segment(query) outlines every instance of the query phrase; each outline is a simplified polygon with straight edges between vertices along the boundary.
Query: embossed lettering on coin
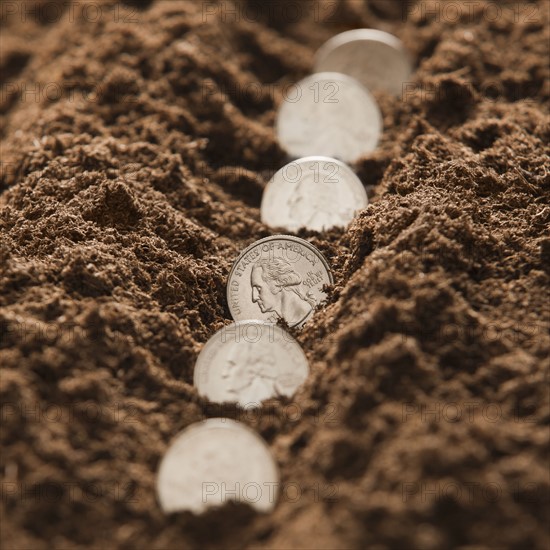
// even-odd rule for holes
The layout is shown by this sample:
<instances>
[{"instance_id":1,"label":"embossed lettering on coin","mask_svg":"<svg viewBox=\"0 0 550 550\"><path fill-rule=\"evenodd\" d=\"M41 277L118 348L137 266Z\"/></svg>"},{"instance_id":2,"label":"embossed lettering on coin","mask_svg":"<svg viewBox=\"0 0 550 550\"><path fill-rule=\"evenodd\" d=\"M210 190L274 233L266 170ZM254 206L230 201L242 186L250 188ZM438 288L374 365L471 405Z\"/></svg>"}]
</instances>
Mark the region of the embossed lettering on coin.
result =
<instances>
[{"instance_id":1,"label":"embossed lettering on coin","mask_svg":"<svg viewBox=\"0 0 550 550\"><path fill-rule=\"evenodd\" d=\"M290 335L279 326L259 321L241 321L224 327L210 338L199 355L195 366L194 383L201 395L216 403L234 402L243 408L253 408L259 406L263 400L280 396L292 397L296 390L306 380L309 370L307 359L300 346Z\"/></svg>"},{"instance_id":2,"label":"embossed lettering on coin","mask_svg":"<svg viewBox=\"0 0 550 550\"><path fill-rule=\"evenodd\" d=\"M239 422L224 418L215 418L194 424L179 434L172 443L162 460L157 477L157 492L162 509L167 513L179 511L191 511L195 513L201 513L210 508L219 506L230 500L249 503L252 507L261 512L270 511L275 505L278 493L279 477L276 464L265 442L253 431Z\"/></svg>"},{"instance_id":3,"label":"embossed lettering on coin","mask_svg":"<svg viewBox=\"0 0 550 550\"><path fill-rule=\"evenodd\" d=\"M258 240L243 251L235 263L229 275L227 290L228 305L234 320L243 320L256 319L275 323L282 318L291 326L301 326L311 317L316 306L323 302L326 297L322 287L333 282L332 276L326 260L316 248L305 240L290 236L278 235Z\"/></svg>"},{"instance_id":4,"label":"embossed lettering on coin","mask_svg":"<svg viewBox=\"0 0 550 550\"><path fill-rule=\"evenodd\" d=\"M348 162L354 162L376 148L382 131L382 119L378 105L367 89L354 79L342 74L326 72L312 75L300 81L288 90L280 107L277 120L277 133L280 144L291 156L296 158L314 155L328 156Z\"/></svg>"},{"instance_id":5,"label":"embossed lettering on coin","mask_svg":"<svg viewBox=\"0 0 550 550\"><path fill-rule=\"evenodd\" d=\"M388 33L373 29L355 29L335 36L324 44L316 54L315 71L320 72L331 71L345 74L358 80L363 86L372 91L386 91L399 96L402 92L403 84L411 79L412 65L408 55L400 40L396 37Z\"/></svg>"},{"instance_id":6,"label":"embossed lettering on coin","mask_svg":"<svg viewBox=\"0 0 550 550\"><path fill-rule=\"evenodd\" d=\"M302 158L285 166L276 173L265 188L261 206L262 221L273 227L281 227L294 232L302 227L314 230L321 231L335 226L346 227L353 218L358 210L365 208L368 204L367 194L360 180L346 164L328 157L315 156Z\"/></svg>"}]
</instances>

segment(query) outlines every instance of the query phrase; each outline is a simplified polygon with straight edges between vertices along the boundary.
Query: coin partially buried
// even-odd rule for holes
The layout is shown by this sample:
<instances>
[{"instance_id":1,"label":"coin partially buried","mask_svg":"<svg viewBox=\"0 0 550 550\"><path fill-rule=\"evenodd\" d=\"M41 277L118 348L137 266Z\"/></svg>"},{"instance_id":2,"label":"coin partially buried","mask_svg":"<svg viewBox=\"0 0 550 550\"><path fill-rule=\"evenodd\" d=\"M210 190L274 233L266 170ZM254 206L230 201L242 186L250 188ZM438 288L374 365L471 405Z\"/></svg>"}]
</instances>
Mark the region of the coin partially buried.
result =
<instances>
[{"instance_id":1,"label":"coin partially buried","mask_svg":"<svg viewBox=\"0 0 550 550\"><path fill-rule=\"evenodd\" d=\"M274 323L283 318L289 326L302 326L312 315L316 306L327 297L322 289L325 284L332 284L333 280L327 261L315 247L303 239L284 235L275 235L255 242L244 250L233 265L228 281L227 294L229 309L234 320L258 319Z\"/></svg>"},{"instance_id":2,"label":"coin partially buried","mask_svg":"<svg viewBox=\"0 0 550 550\"><path fill-rule=\"evenodd\" d=\"M224 327L212 336L201 351L196 362L194 376L194 384L200 394L215 403L236 402L240 407L250 409L260 406L262 401L273 397L282 396L291 397L308 376L309 368L307 359L299 344L285 331L279 326L259 321L241 321Z\"/></svg>"},{"instance_id":3,"label":"coin partially buried","mask_svg":"<svg viewBox=\"0 0 550 550\"><path fill-rule=\"evenodd\" d=\"M261 512L267 512L274 508L278 492L279 480L278 469L266 443L254 432L239 422L223 418L215 418L194 424L179 434L172 443L162 460L157 477L157 492L162 509L167 513L179 511L189 511L199 514L210 508L220 506L230 500L249 503L252 507Z\"/></svg>"},{"instance_id":4,"label":"coin partially buried","mask_svg":"<svg viewBox=\"0 0 550 550\"><path fill-rule=\"evenodd\" d=\"M319 155L337 158L346 162L354 162L376 148L382 131L382 119L378 105L367 89L354 79L342 74L325 72L309 76L293 86L287 92L279 110L276 127L278 138L281 145L291 156L296 158L314 155Z\"/></svg>"},{"instance_id":5,"label":"coin partially buried","mask_svg":"<svg viewBox=\"0 0 550 550\"><path fill-rule=\"evenodd\" d=\"M261 205L261 213L262 221L272 227L281 227L293 232L302 227L313 230L320 231L336 226L346 227L358 211L368 206L368 197L362 183L352 170L346 164L328 157L315 156L302 158L285 166L274 175L265 188Z\"/></svg>"},{"instance_id":6,"label":"coin partially buried","mask_svg":"<svg viewBox=\"0 0 550 550\"><path fill-rule=\"evenodd\" d=\"M373 29L356 29L336 35L322 46L316 54L315 67L316 72L332 71L345 74L358 80L363 86L372 91L386 91L399 96L402 92L403 84L410 79L412 71L412 64L402 42L396 37L388 33Z\"/></svg>"}]
</instances>

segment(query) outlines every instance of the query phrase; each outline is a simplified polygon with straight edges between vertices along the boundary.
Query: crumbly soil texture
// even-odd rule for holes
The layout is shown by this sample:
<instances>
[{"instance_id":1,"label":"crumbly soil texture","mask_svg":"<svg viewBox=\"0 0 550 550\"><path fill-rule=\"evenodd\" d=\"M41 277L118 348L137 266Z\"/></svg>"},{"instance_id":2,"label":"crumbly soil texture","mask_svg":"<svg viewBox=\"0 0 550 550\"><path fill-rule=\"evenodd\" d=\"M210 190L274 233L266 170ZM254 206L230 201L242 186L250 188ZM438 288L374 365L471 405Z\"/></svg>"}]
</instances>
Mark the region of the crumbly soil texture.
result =
<instances>
[{"instance_id":1,"label":"crumbly soil texture","mask_svg":"<svg viewBox=\"0 0 550 550\"><path fill-rule=\"evenodd\" d=\"M3 32L0 61L2 165L0 186L1 540L2 549L165 549L290 548L343 549L548 548L549 493L548 300L550 258L548 2L404 2L384 0L205 2L198 1L24 0L0 3ZM413 57L416 71L400 98L378 93L385 129L379 148L353 166L369 193L370 204L345 231L298 232L325 253L335 277L326 302L301 332L293 331L311 362L310 378L291 401L267 401L260 412L244 414L230 406L218 410L199 396L193 386L193 363L208 337L231 320L225 294L228 272L241 249L276 232L260 223L259 207L266 180L288 161L273 132L276 113L286 87L311 72L315 50L335 33L362 27L382 29L399 36ZM261 515L244 503L231 503L197 518L192 513L162 514L154 487L159 463L174 436L194 422L220 415L244 421L266 440L280 468L281 490L274 512Z\"/></svg>"}]
</instances>

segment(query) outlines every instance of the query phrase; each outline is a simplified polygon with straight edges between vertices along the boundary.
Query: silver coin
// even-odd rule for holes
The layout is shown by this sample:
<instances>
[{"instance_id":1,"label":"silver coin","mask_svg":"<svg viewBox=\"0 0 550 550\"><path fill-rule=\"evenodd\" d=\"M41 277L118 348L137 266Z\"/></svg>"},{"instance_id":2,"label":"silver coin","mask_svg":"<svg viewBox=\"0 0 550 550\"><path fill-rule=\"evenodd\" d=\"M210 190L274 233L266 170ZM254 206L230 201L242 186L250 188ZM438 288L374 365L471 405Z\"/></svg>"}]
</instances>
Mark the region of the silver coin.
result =
<instances>
[{"instance_id":1,"label":"silver coin","mask_svg":"<svg viewBox=\"0 0 550 550\"><path fill-rule=\"evenodd\" d=\"M177 435L162 460L159 469L157 479L157 493L160 504L164 512L189 511L199 514L210 508L221 506L229 500L248 503L259 512L271 511L275 506L279 485L278 469L267 445L256 433L241 423L225 418L214 418L194 424Z\"/></svg>"},{"instance_id":2,"label":"silver coin","mask_svg":"<svg viewBox=\"0 0 550 550\"><path fill-rule=\"evenodd\" d=\"M251 409L260 406L262 401L279 396L292 397L296 390L306 379L309 373L309 367L307 359L299 344L285 331L279 326L261 321L241 321L224 327L210 338L198 356L194 373L194 384L200 394L215 403L235 402L242 408Z\"/></svg>"},{"instance_id":3,"label":"silver coin","mask_svg":"<svg viewBox=\"0 0 550 550\"><path fill-rule=\"evenodd\" d=\"M349 166L340 161L327 157L316 156L302 158L285 166L274 175L265 188L261 205L261 216L264 223L272 227L281 227L293 232L302 227L312 230L321 231L334 227L346 227L354 217L357 211L367 207L368 199L364 186Z\"/></svg>"},{"instance_id":4,"label":"silver coin","mask_svg":"<svg viewBox=\"0 0 550 550\"><path fill-rule=\"evenodd\" d=\"M312 315L316 306L325 300L326 296L322 289L325 284L332 284L333 280L327 261L315 247L303 239L284 235L275 235L255 242L243 251L233 266L228 279L227 294L229 309L234 320L243 320L256 319L274 323L283 318L289 326L302 326Z\"/></svg>"},{"instance_id":5,"label":"silver coin","mask_svg":"<svg viewBox=\"0 0 550 550\"><path fill-rule=\"evenodd\" d=\"M286 93L278 113L276 129L280 145L294 158L316 155L334 157L349 163L354 162L376 148L382 131L382 117L377 103L367 89L354 79L342 74L325 72L309 76L293 86Z\"/></svg>"},{"instance_id":6,"label":"silver coin","mask_svg":"<svg viewBox=\"0 0 550 550\"><path fill-rule=\"evenodd\" d=\"M388 33L373 29L356 29L339 34L328 41L318 50L315 60L315 72L321 72L330 71L342 73L354 78L371 91L387 91L398 96L402 93L403 83L409 81L413 70L411 61L401 41L396 37Z\"/></svg>"}]
</instances>

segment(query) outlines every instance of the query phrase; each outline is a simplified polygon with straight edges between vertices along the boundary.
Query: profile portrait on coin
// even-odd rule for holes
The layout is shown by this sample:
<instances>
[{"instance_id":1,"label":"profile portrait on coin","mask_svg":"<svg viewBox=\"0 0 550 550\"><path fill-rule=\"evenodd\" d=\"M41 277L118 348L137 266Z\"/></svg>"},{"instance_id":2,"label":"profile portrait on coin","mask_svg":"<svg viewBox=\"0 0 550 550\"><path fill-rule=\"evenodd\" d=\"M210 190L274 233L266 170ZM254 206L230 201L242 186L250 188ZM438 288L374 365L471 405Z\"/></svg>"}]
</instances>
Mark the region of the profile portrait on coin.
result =
<instances>
[{"instance_id":1,"label":"profile portrait on coin","mask_svg":"<svg viewBox=\"0 0 550 550\"><path fill-rule=\"evenodd\" d=\"M315 182L313 178L303 178L297 184L287 203L290 217L301 226L311 228L328 229L335 226L345 226L353 216L353 209L347 209L340 199L338 191L334 185L327 185L322 182Z\"/></svg>"},{"instance_id":2,"label":"profile portrait on coin","mask_svg":"<svg viewBox=\"0 0 550 550\"><path fill-rule=\"evenodd\" d=\"M307 377L309 370L308 361L300 345L280 326L265 321L248 320L230 324L222 328L210 338L197 357L194 374L194 385L201 396L214 403L234 403L241 408L251 409L261 407L264 400L292 396Z\"/></svg>"},{"instance_id":3,"label":"profile portrait on coin","mask_svg":"<svg viewBox=\"0 0 550 550\"><path fill-rule=\"evenodd\" d=\"M275 358L270 352L269 346L258 343L245 346L234 343L229 352L220 377L227 380L227 392L231 394L235 401L243 405L247 405L260 402L273 397L282 395L286 392L279 382L278 377L280 369ZM285 378L281 376L283 383Z\"/></svg>"},{"instance_id":4,"label":"profile portrait on coin","mask_svg":"<svg viewBox=\"0 0 550 550\"><path fill-rule=\"evenodd\" d=\"M271 227L295 232L301 228L317 231L324 231L334 227L346 228L359 211L368 206L368 197L363 183L349 166L334 158L317 155L301 158L282 167L269 181L264 189L261 206L261 221Z\"/></svg>"},{"instance_id":5,"label":"profile portrait on coin","mask_svg":"<svg viewBox=\"0 0 550 550\"><path fill-rule=\"evenodd\" d=\"M273 325L283 318L290 327L301 328L313 315L316 310L327 298L325 285L333 285L333 279L328 262L317 248L304 239L288 235L275 235L256 241L243 250L233 265L228 278L227 289L227 300L230 313L235 321L256 320L264 321ZM285 194L279 198L280 209L284 210L289 196Z\"/></svg>"},{"instance_id":6,"label":"profile portrait on coin","mask_svg":"<svg viewBox=\"0 0 550 550\"><path fill-rule=\"evenodd\" d=\"M302 277L296 272L288 261L282 258L273 258L269 259L261 259L254 264L251 273L252 301L257 304L262 313L273 312L286 321L291 327L299 324L308 317L316 305L315 299L309 295L303 295L297 287L302 283Z\"/></svg>"}]
</instances>

